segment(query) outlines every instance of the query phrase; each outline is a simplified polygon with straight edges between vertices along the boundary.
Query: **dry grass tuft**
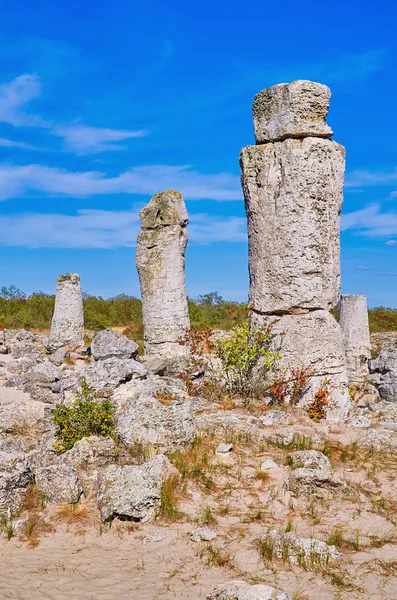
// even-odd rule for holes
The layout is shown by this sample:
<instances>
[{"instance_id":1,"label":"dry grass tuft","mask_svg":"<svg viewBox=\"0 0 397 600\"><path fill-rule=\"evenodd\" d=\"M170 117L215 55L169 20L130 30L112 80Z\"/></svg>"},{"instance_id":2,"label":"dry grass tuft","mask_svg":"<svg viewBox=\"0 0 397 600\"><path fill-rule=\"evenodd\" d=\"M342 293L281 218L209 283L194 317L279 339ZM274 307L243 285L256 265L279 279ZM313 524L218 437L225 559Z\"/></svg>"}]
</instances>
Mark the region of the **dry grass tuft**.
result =
<instances>
[{"instance_id":1,"label":"dry grass tuft","mask_svg":"<svg viewBox=\"0 0 397 600\"><path fill-rule=\"evenodd\" d=\"M88 510L83 506L70 504L66 504L59 508L56 514L56 518L57 520L66 522L69 525L76 524L80 524L89 521L89 515Z\"/></svg>"},{"instance_id":2,"label":"dry grass tuft","mask_svg":"<svg viewBox=\"0 0 397 600\"><path fill-rule=\"evenodd\" d=\"M154 394L154 396L159 402L165 406L171 406L177 398L177 395L170 392L166 390L160 390Z\"/></svg>"}]
</instances>

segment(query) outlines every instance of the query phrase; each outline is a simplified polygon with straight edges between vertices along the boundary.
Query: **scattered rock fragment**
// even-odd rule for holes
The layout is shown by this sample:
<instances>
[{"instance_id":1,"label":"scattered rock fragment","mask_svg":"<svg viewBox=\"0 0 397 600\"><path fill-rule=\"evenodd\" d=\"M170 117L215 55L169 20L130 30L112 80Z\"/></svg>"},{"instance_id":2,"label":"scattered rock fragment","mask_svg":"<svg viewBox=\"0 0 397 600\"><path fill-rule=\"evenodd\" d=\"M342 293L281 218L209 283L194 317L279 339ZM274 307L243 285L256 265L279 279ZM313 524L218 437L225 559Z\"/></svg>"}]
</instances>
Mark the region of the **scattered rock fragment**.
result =
<instances>
[{"instance_id":1,"label":"scattered rock fragment","mask_svg":"<svg viewBox=\"0 0 397 600\"><path fill-rule=\"evenodd\" d=\"M222 443L218 445L218 446L216 449L216 454L226 454L232 451L233 449L233 444Z\"/></svg>"},{"instance_id":2,"label":"scattered rock fragment","mask_svg":"<svg viewBox=\"0 0 397 600\"><path fill-rule=\"evenodd\" d=\"M205 527L201 528L197 528L192 532L190 537L191 541L195 542L206 541L210 541L214 540L217 536L217 534L215 531Z\"/></svg>"},{"instance_id":3,"label":"scattered rock fragment","mask_svg":"<svg viewBox=\"0 0 397 600\"><path fill-rule=\"evenodd\" d=\"M322 469L327 471L331 471L331 465L329 459L322 452L315 450L307 450L303 451L297 451L289 454L287 458L293 468L316 469Z\"/></svg>"},{"instance_id":4,"label":"scattered rock fragment","mask_svg":"<svg viewBox=\"0 0 397 600\"><path fill-rule=\"evenodd\" d=\"M315 565L325 564L330 560L335 560L341 556L341 553L337 551L336 547L332 545L330 546L320 540L313 538L307 538L298 536L292 532L282 533L273 530L265 535L265 539L271 543L273 555L280 559L287 560L294 564L299 564L305 567Z\"/></svg>"},{"instance_id":5,"label":"scattered rock fragment","mask_svg":"<svg viewBox=\"0 0 397 600\"><path fill-rule=\"evenodd\" d=\"M235 580L234 580L218 585L212 593L207 596L207 600L292 600L291 596L270 586L263 584L258 584L250 585L243 581Z\"/></svg>"},{"instance_id":6,"label":"scattered rock fragment","mask_svg":"<svg viewBox=\"0 0 397 600\"><path fill-rule=\"evenodd\" d=\"M138 344L121 333L117 333L110 329L106 329L99 332L94 338L91 343L91 353L95 361L109 359L107 358L129 359L131 358L136 359L138 354Z\"/></svg>"}]
</instances>

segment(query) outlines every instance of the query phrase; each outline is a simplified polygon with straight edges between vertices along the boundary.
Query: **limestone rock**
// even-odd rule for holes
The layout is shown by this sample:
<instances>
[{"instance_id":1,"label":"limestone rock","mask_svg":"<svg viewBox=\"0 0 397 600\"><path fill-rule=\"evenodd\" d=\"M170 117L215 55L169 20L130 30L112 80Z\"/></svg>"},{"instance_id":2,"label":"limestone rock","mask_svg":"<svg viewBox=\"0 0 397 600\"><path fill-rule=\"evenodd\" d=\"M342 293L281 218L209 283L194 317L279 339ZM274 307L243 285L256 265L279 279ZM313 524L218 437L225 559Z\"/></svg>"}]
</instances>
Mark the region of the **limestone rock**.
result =
<instances>
[{"instance_id":1,"label":"limestone rock","mask_svg":"<svg viewBox=\"0 0 397 600\"><path fill-rule=\"evenodd\" d=\"M339 420L346 417L351 407L350 397L348 391L348 378L345 363L345 354L343 346L341 330L338 323L328 311L317 310L301 315L287 315L273 319L274 325L273 331L274 337L273 344L275 350L279 351L281 355L280 368L287 370L309 368L314 374L300 402L301 406L306 406L313 400L313 396L326 379L330 381L330 389L333 408L328 413L328 419ZM253 312L251 319L253 326L258 328L263 322L263 317Z\"/></svg>"},{"instance_id":2,"label":"limestone rock","mask_svg":"<svg viewBox=\"0 0 397 600\"><path fill-rule=\"evenodd\" d=\"M323 137L327 138L333 135L333 131L326 123L331 93L328 87L320 83L304 80L298 80L288 84L279 84L263 90L256 95L253 104L254 130L257 145L272 141L277 141L289 138L316 137Z\"/></svg>"},{"instance_id":3,"label":"limestone rock","mask_svg":"<svg viewBox=\"0 0 397 600\"><path fill-rule=\"evenodd\" d=\"M229 443L222 443L218 445L216 449L216 454L226 454L230 453L233 449L233 444Z\"/></svg>"},{"instance_id":4,"label":"limestone rock","mask_svg":"<svg viewBox=\"0 0 397 600\"><path fill-rule=\"evenodd\" d=\"M197 528L192 532L190 537L191 541L195 542L206 541L210 541L214 540L217 536L216 532L208 528L204 527L202 528Z\"/></svg>"},{"instance_id":5,"label":"limestone rock","mask_svg":"<svg viewBox=\"0 0 397 600\"><path fill-rule=\"evenodd\" d=\"M321 469L329 471L331 470L331 465L329 459L321 452L314 450L308 450L304 451L297 451L292 453L288 456L289 460L294 468L315 469Z\"/></svg>"},{"instance_id":6,"label":"limestone rock","mask_svg":"<svg viewBox=\"0 0 397 600\"><path fill-rule=\"evenodd\" d=\"M368 362L371 356L371 348L369 326L366 296L360 295L342 295L340 301L340 318L339 322L342 330L344 344L346 352L347 369L350 383L364 383L369 372L368 366Z\"/></svg>"},{"instance_id":7,"label":"limestone rock","mask_svg":"<svg viewBox=\"0 0 397 600\"><path fill-rule=\"evenodd\" d=\"M345 165L345 149L331 140L316 138L306 138L302 140L289 139L281 142L243 148L240 158L242 181L248 223L250 284L249 301L254 311L264 314L302 313L310 309L329 309L335 306L339 300L340 278L340 216Z\"/></svg>"},{"instance_id":8,"label":"limestone rock","mask_svg":"<svg viewBox=\"0 0 397 600\"><path fill-rule=\"evenodd\" d=\"M80 279L80 275L69 273L64 276L59 275L56 292L55 306L50 335L48 341L48 345L49 349L54 350L65 346L80 347L84 346L84 324L83 303Z\"/></svg>"},{"instance_id":9,"label":"limestone rock","mask_svg":"<svg viewBox=\"0 0 397 600\"><path fill-rule=\"evenodd\" d=\"M83 438L79 441L69 450L64 455L66 460L70 461L81 483L86 490L96 489L98 472L105 467L114 462L117 456L117 446L113 439L96 436L91 436Z\"/></svg>"},{"instance_id":10,"label":"limestone rock","mask_svg":"<svg viewBox=\"0 0 397 600\"><path fill-rule=\"evenodd\" d=\"M351 417L346 423L347 427L356 428L369 428L371 425L371 421L367 417L358 415L360 416Z\"/></svg>"},{"instance_id":11,"label":"limestone rock","mask_svg":"<svg viewBox=\"0 0 397 600\"><path fill-rule=\"evenodd\" d=\"M259 417L259 420L262 425L267 426L281 425L292 424L293 420L291 416L287 413L283 411L267 411L263 416Z\"/></svg>"},{"instance_id":12,"label":"limestone rock","mask_svg":"<svg viewBox=\"0 0 397 600\"><path fill-rule=\"evenodd\" d=\"M182 196L179 192L168 191L156 193L140 213L141 227L137 240L136 261L141 290L144 331L144 340L145 354L150 355L156 354L162 356L183 355L187 353L186 347L177 343L186 330L190 328L185 282L185 253L187 242L186 227L189 219Z\"/></svg>"},{"instance_id":13,"label":"limestone rock","mask_svg":"<svg viewBox=\"0 0 397 600\"><path fill-rule=\"evenodd\" d=\"M279 469L279 467L277 463L272 459L270 458L266 458L261 464L260 469L261 471L274 470Z\"/></svg>"},{"instance_id":14,"label":"limestone rock","mask_svg":"<svg viewBox=\"0 0 397 600\"><path fill-rule=\"evenodd\" d=\"M92 355L96 361L111 358L129 359L130 358L136 359L138 352L138 344L124 335L113 331L110 329L105 329L107 330L100 331L91 342L91 351Z\"/></svg>"},{"instance_id":15,"label":"limestone rock","mask_svg":"<svg viewBox=\"0 0 397 600\"><path fill-rule=\"evenodd\" d=\"M80 388L82 378L85 378L88 384L99 391L111 390L115 388L120 384L135 378L144 378L147 372L143 365L133 359L127 359L107 358L109 359L100 360L71 375L66 377L63 382L64 388L77 392Z\"/></svg>"},{"instance_id":16,"label":"limestone rock","mask_svg":"<svg viewBox=\"0 0 397 600\"><path fill-rule=\"evenodd\" d=\"M251 585L243 581L237 580L233 580L219 585L218 585L212 593L207 596L207 600L292 600L291 596L270 586L263 584L257 584Z\"/></svg>"},{"instance_id":17,"label":"limestone rock","mask_svg":"<svg viewBox=\"0 0 397 600\"><path fill-rule=\"evenodd\" d=\"M299 564L306 567L316 565L327 564L329 560L335 560L341 556L334 545L329 546L323 541L313 538L306 538L298 536L292 532L282 533L272 530L265 537L272 542L274 555L281 559L287 558L293 564Z\"/></svg>"},{"instance_id":18,"label":"limestone rock","mask_svg":"<svg viewBox=\"0 0 397 600\"><path fill-rule=\"evenodd\" d=\"M14 452L7 449L0 449L0 516L8 516L9 519L20 510L22 506L27 487L32 480L32 475L25 457L22 453Z\"/></svg>"},{"instance_id":19,"label":"limestone rock","mask_svg":"<svg viewBox=\"0 0 397 600\"><path fill-rule=\"evenodd\" d=\"M379 375L379 383L378 390L381 398L390 402L397 402L397 341L383 345L379 357L370 361L369 365L371 373Z\"/></svg>"},{"instance_id":20,"label":"limestone rock","mask_svg":"<svg viewBox=\"0 0 397 600\"><path fill-rule=\"evenodd\" d=\"M327 498L332 495L339 493L349 493L349 488L345 483L332 476L330 471L322 468L318 469L308 468L296 468L290 475L287 482L287 489L297 496L303 496L316 498Z\"/></svg>"},{"instance_id":21,"label":"limestone rock","mask_svg":"<svg viewBox=\"0 0 397 600\"><path fill-rule=\"evenodd\" d=\"M61 347L56 350L49 358L50 362L56 366L59 366L68 358L69 354L68 348L64 347Z\"/></svg>"},{"instance_id":22,"label":"limestone rock","mask_svg":"<svg viewBox=\"0 0 397 600\"><path fill-rule=\"evenodd\" d=\"M153 446L159 451L164 452L180 448L192 442L195 434L195 428L193 408L190 400L178 397L165 404L150 394L142 392L136 397L131 399L126 407L118 414L117 430L120 440L127 445L133 445L137 443L141 443Z\"/></svg>"},{"instance_id":23,"label":"limestone rock","mask_svg":"<svg viewBox=\"0 0 397 600\"><path fill-rule=\"evenodd\" d=\"M177 472L164 455L155 455L151 460L139 466L108 466L99 476L99 484L98 501L102 520L106 521L114 517L130 518L135 521L147 522L153 520L160 507L161 495L161 488L163 479Z\"/></svg>"}]
</instances>

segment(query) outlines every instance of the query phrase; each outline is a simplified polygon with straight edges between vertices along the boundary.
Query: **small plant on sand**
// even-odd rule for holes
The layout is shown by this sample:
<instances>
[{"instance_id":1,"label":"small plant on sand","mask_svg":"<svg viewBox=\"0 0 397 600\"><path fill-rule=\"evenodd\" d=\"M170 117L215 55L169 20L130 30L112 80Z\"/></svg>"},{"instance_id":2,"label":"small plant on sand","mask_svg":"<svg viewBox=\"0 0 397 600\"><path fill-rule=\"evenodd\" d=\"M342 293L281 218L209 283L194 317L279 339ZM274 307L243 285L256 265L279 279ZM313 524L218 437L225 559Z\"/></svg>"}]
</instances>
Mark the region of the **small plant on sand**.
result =
<instances>
[{"instance_id":1,"label":"small plant on sand","mask_svg":"<svg viewBox=\"0 0 397 600\"><path fill-rule=\"evenodd\" d=\"M180 485L180 480L179 475L175 474L165 479L162 484L161 491L161 504L158 517L171 522L177 521L180 518L181 514L178 508L177 496Z\"/></svg>"},{"instance_id":2,"label":"small plant on sand","mask_svg":"<svg viewBox=\"0 0 397 600\"><path fill-rule=\"evenodd\" d=\"M209 525L216 522L216 519L212 511L211 507L207 505L207 506L201 508L198 518L200 525Z\"/></svg>"},{"instance_id":3,"label":"small plant on sand","mask_svg":"<svg viewBox=\"0 0 397 600\"><path fill-rule=\"evenodd\" d=\"M309 404L308 409L308 413L311 419L318 422L326 417L327 410L333 407L334 403L332 399L330 385L330 379L325 378L321 384L318 390L314 393L314 397L313 401Z\"/></svg>"},{"instance_id":4,"label":"small plant on sand","mask_svg":"<svg viewBox=\"0 0 397 600\"><path fill-rule=\"evenodd\" d=\"M76 399L70 408L60 403L52 412L54 422L57 427L55 434L58 441L53 447L61 453L73 447L75 443L85 437L96 435L106 437L115 437L115 433L113 417L114 410L110 400L100 400L95 390L89 386L87 382L83 379L82 384L82 391L76 394Z\"/></svg>"},{"instance_id":5,"label":"small plant on sand","mask_svg":"<svg viewBox=\"0 0 397 600\"><path fill-rule=\"evenodd\" d=\"M231 337L220 340L216 350L216 355L221 361L223 374L225 381L225 387L247 399L254 398L261 389L268 374L274 367L276 363L280 358L279 354L271 349L273 323L265 322L263 326L256 330L250 330L248 320L233 329Z\"/></svg>"}]
</instances>

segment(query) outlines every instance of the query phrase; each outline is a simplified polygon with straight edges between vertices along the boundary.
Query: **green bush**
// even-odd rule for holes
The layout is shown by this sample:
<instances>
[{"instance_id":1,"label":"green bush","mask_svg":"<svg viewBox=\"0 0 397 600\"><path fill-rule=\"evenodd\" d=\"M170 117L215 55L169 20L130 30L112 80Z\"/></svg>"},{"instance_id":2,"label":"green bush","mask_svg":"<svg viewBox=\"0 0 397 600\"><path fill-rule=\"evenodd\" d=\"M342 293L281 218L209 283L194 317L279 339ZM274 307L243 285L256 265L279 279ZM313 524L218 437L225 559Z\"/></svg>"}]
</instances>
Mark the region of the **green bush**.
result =
<instances>
[{"instance_id":1,"label":"green bush","mask_svg":"<svg viewBox=\"0 0 397 600\"><path fill-rule=\"evenodd\" d=\"M82 391L76 394L76 398L72 406L68 407L62 404L58 405L52 412L54 422L57 427L55 435L58 441L54 446L55 449L61 452L71 449L75 443L85 437L95 435L115 438L114 419L113 420L114 408L109 400L99 400L98 395L94 389L89 386L87 382L83 379L82 386Z\"/></svg>"},{"instance_id":2,"label":"green bush","mask_svg":"<svg viewBox=\"0 0 397 600\"><path fill-rule=\"evenodd\" d=\"M216 353L222 364L222 370L226 380L226 388L236 392L244 397L252 397L258 390L258 384L262 387L266 379L266 375L280 358L279 354L271 349L272 330L273 326L270 322L265 324L259 329L255 331L250 331L248 321L247 320L234 328L231 337L220 340Z\"/></svg>"}]
</instances>

